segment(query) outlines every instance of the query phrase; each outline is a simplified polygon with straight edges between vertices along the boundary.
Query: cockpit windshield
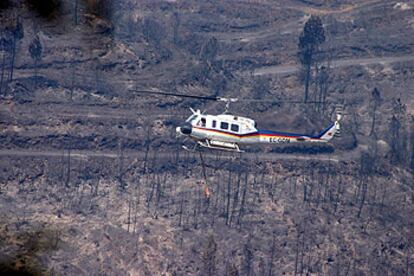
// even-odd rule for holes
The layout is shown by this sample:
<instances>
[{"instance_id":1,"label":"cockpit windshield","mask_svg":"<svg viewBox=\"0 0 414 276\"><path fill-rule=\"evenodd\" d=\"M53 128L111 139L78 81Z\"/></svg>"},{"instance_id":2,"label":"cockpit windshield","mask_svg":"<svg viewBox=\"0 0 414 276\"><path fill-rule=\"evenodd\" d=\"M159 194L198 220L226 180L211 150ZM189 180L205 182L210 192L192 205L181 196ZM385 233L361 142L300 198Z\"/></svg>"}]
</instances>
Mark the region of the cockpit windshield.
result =
<instances>
[{"instance_id":1,"label":"cockpit windshield","mask_svg":"<svg viewBox=\"0 0 414 276\"><path fill-rule=\"evenodd\" d=\"M190 116L186 121L187 122L191 124L196 120L198 116L194 114Z\"/></svg>"}]
</instances>

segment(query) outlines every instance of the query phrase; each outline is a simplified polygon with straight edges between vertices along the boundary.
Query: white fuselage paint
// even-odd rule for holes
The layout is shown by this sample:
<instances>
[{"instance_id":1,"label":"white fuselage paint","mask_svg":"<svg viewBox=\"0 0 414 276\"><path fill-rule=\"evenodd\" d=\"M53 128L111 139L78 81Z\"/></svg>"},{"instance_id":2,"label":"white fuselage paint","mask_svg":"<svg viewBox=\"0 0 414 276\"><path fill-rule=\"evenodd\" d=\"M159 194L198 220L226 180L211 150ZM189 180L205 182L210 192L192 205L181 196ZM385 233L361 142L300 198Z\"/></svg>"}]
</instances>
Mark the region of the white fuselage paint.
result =
<instances>
[{"instance_id":1,"label":"white fuselage paint","mask_svg":"<svg viewBox=\"0 0 414 276\"><path fill-rule=\"evenodd\" d=\"M298 142L327 142L332 139L336 132L339 131L339 119L334 123L318 135L316 136L270 131L262 130L258 130L254 121L248 118L226 114L218 115L203 115L198 112L189 117L186 122L192 125L191 134L187 135L196 141L217 141L238 144L255 144L259 143L284 144ZM181 129L177 127L177 132L181 132Z\"/></svg>"}]
</instances>

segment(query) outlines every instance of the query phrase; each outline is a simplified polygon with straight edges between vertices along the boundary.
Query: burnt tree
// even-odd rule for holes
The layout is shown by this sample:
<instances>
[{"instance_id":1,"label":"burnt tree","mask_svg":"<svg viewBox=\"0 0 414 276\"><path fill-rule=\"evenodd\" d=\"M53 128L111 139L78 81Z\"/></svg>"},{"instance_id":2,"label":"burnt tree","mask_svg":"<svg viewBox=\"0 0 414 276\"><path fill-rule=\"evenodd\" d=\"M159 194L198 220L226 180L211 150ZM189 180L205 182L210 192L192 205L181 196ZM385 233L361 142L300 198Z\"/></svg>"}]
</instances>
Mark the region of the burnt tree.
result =
<instances>
[{"instance_id":1,"label":"burnt tree","mask_svg":"<svg viewBox=\"0 0 414 276\"><path fill-rule=\"evenodd\" d=\"M254 275L253 269L254 251L252 244L252 238L250 234L245 245L244 246L243 250L244 256L244 265L243 269L245 273L243 274L249 276L251 275Z\"/></svg>"},{"instance_id":2,"label":"burnt tree","mask_svg":"<svg viewBox=\"0 0 414 276\"><path fill-rule=\"evenodd\" d=\"M213 235L209 235L206 246L202 254L203 266L204 271L204 275L216 275L216 265L217 261L216 259L217 249L217 245L216 243Z\"/></svg>"},{"instance_id":3,"label":"burnt tree","mask_svg":"<svg viewBox=\"0 0 414 276\"><path fill-rule=\"evenodd\" d=\"M325 37L324 30L320 17L316 16L311 16L309 20L306 22L303 30L299 37L298 49L299 49L297 54L300 62L304 71L304 80L305 84L304 99L305 104L308 100L309 94L309 86L311 78L311 72L312 66L316 60L316 55L318 51L320 45L325 41Z\"/></svg>"},{"instance_id":4,"label":"burnt tree","mask_svg":"<svg viewBox=\"0 0 414 276\"><path fill-rule=\"evenodd\" d=\"M15 25L11 29L12 37L11 35L12 40L11 53L10 67L9 78L9 82L13 81L14 66L16 55L16 51L18 46L18 42L23 39L24 35L23 25L22 24L18 18L17 21Z\"/></svg>"},{"instance_id":5,"label":"burnt tree","mask_svg":"<svg viewBox=\"0 0 414 276\"><path fill-rule=\"evenodd\" d=\"M3 84L5 80L6 64L7 56L11 49L11 43L10 39L6 36L0 38L0 52L2 57L1 60L1 66L0 85L0 95L2 91Z\"/></svg>"},{"instance_id":6,"label":"burnt tree","mask_svg":"<svg viewBox=\"0 0 414 276\"><path fill-rule=\"evenodd\" d=\"M381 96L379 90L376 88L375 87L371 94L370 104L371 106L371 112L372 120L371 127L370 136L374 135L375 131L376 121L377 123L377 118L376 113L377 115L377 110L379 107L381 103Z\"/></svg>"},{"instance_id":7,"label":"burnt tree","mask_svg":"<svg viewBox=\"0 0 414 276\"><path fill-rule=\"evenodd\" d=\"M205 42L202 46L199 53L199 57L202 62L207 64L210 67L216 56L218 51L218 42L216 38L214 37L212 37L205 41Z\"/></svg>"},{"instance_id":8,"label":"burnt tree","mask_svg":"<svg viewBox=\"0 0 414 276\"><path fill-rule=\"evenodd\" d=\"M35 39L33 40L29 46L29 52L31 57L34 61L34 71L35 77L37 77L38 63L41 59L42 55L43 48L42 50L42 45L38 36L36 35Z\"/></svg>"},{"instance_id":9,"label":"burnt tree","mask_svg":"<svg viewBox=\"0 0 414 276\"><path fill-rule=\"evenodd\" d=\"M407 159L407 146L408 146L406 137L407 135L405 128L406 106L402 103L400 99L398 99L394 102L393 109L393 114L390 120L389 125L389 141L391 149L390 154L391 159L391 163L396 164L404 164Z\"/></svg>"}]
</instances>

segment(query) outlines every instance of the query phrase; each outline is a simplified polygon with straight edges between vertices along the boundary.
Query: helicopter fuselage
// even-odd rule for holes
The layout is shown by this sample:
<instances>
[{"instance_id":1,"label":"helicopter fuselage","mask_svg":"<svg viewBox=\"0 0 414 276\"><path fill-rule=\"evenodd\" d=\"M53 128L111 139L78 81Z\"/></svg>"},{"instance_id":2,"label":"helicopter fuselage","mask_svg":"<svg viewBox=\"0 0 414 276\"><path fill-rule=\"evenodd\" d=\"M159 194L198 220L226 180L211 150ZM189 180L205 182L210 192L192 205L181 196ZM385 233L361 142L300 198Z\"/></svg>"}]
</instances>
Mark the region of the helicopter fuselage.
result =
<instances>
[{"instance_id":1,"label":"helicopter fuselage","mask_svg":"<svg viewBox=\"0 0 414 276\"><path fill-rule=\"evenodd\" d=\"M186 125L176 128L178 134L187 136L198 142L202 146L214 148L233 149L239 150L238 144L255 144L260 143L281 144L285 144L297 142L327 142L332 139L335 134L339 131L339 119L319 134L317 135L309 135L275 131L263 130L257 129L255 121L249 118L226 114L218 115L211 115L201 114L198 110L186 120Z\"/></svg>"}]
</instances>

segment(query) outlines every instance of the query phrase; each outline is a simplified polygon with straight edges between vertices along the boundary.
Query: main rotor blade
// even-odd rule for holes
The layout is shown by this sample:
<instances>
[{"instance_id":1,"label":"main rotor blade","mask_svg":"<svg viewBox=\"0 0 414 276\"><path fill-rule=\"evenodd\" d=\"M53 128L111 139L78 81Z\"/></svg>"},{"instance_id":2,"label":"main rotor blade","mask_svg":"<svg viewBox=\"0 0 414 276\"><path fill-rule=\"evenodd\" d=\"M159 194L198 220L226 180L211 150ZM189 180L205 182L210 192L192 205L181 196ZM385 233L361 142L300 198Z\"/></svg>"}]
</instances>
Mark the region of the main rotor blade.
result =
<instances>
[{"instance_id":1,"label":"main rotor blade","mask_svg":"<svg viewBox=\"0 0 414 276\"><path fill-rule=\"evenodd\" d=\"M274 103L280 103L303 104L320 104L324 103L326 104L328 102L314 101L307 101L307 102L295 100L282 100L260 99L254 99L244 98L240 99L234 98L214 97L210 96L205 96L189 95L176 93L172 93L163 91L141 90L132 90L130 91L135 92L141 94L145 94L160 95L178 97L187 98L191 98L195 99L215 101L228 102L251 102Z\"/></svg>"},{"instance_id":2,"label":"main rotor blade","mask_svg":"<svg viewBox=\"0 0 414 276\"><path fill-rule=\"evenodd\" d=\"M329 102L313 101L307 101L307 102L295 100L280 100L262 99L238 99L238 102L249 102L268 103L283 103L302 104L316 104L327 103Z\"/></svg>"},{"instance_id":3,"label":"main rotor blade","mask_svg":"<svg viewBox=\"0 0 414 276\"><path fill-rule=\"evenodd\" d=\"M202 96L190 95L180 94L176 93L172 93L160 91L142 90L133 90L131 91L136 92L140 94L146 94L161 95L178 97L187 98L191 98L205 100L217 101L220 99L217 97Z\"/></svg>"}]
</instances>

